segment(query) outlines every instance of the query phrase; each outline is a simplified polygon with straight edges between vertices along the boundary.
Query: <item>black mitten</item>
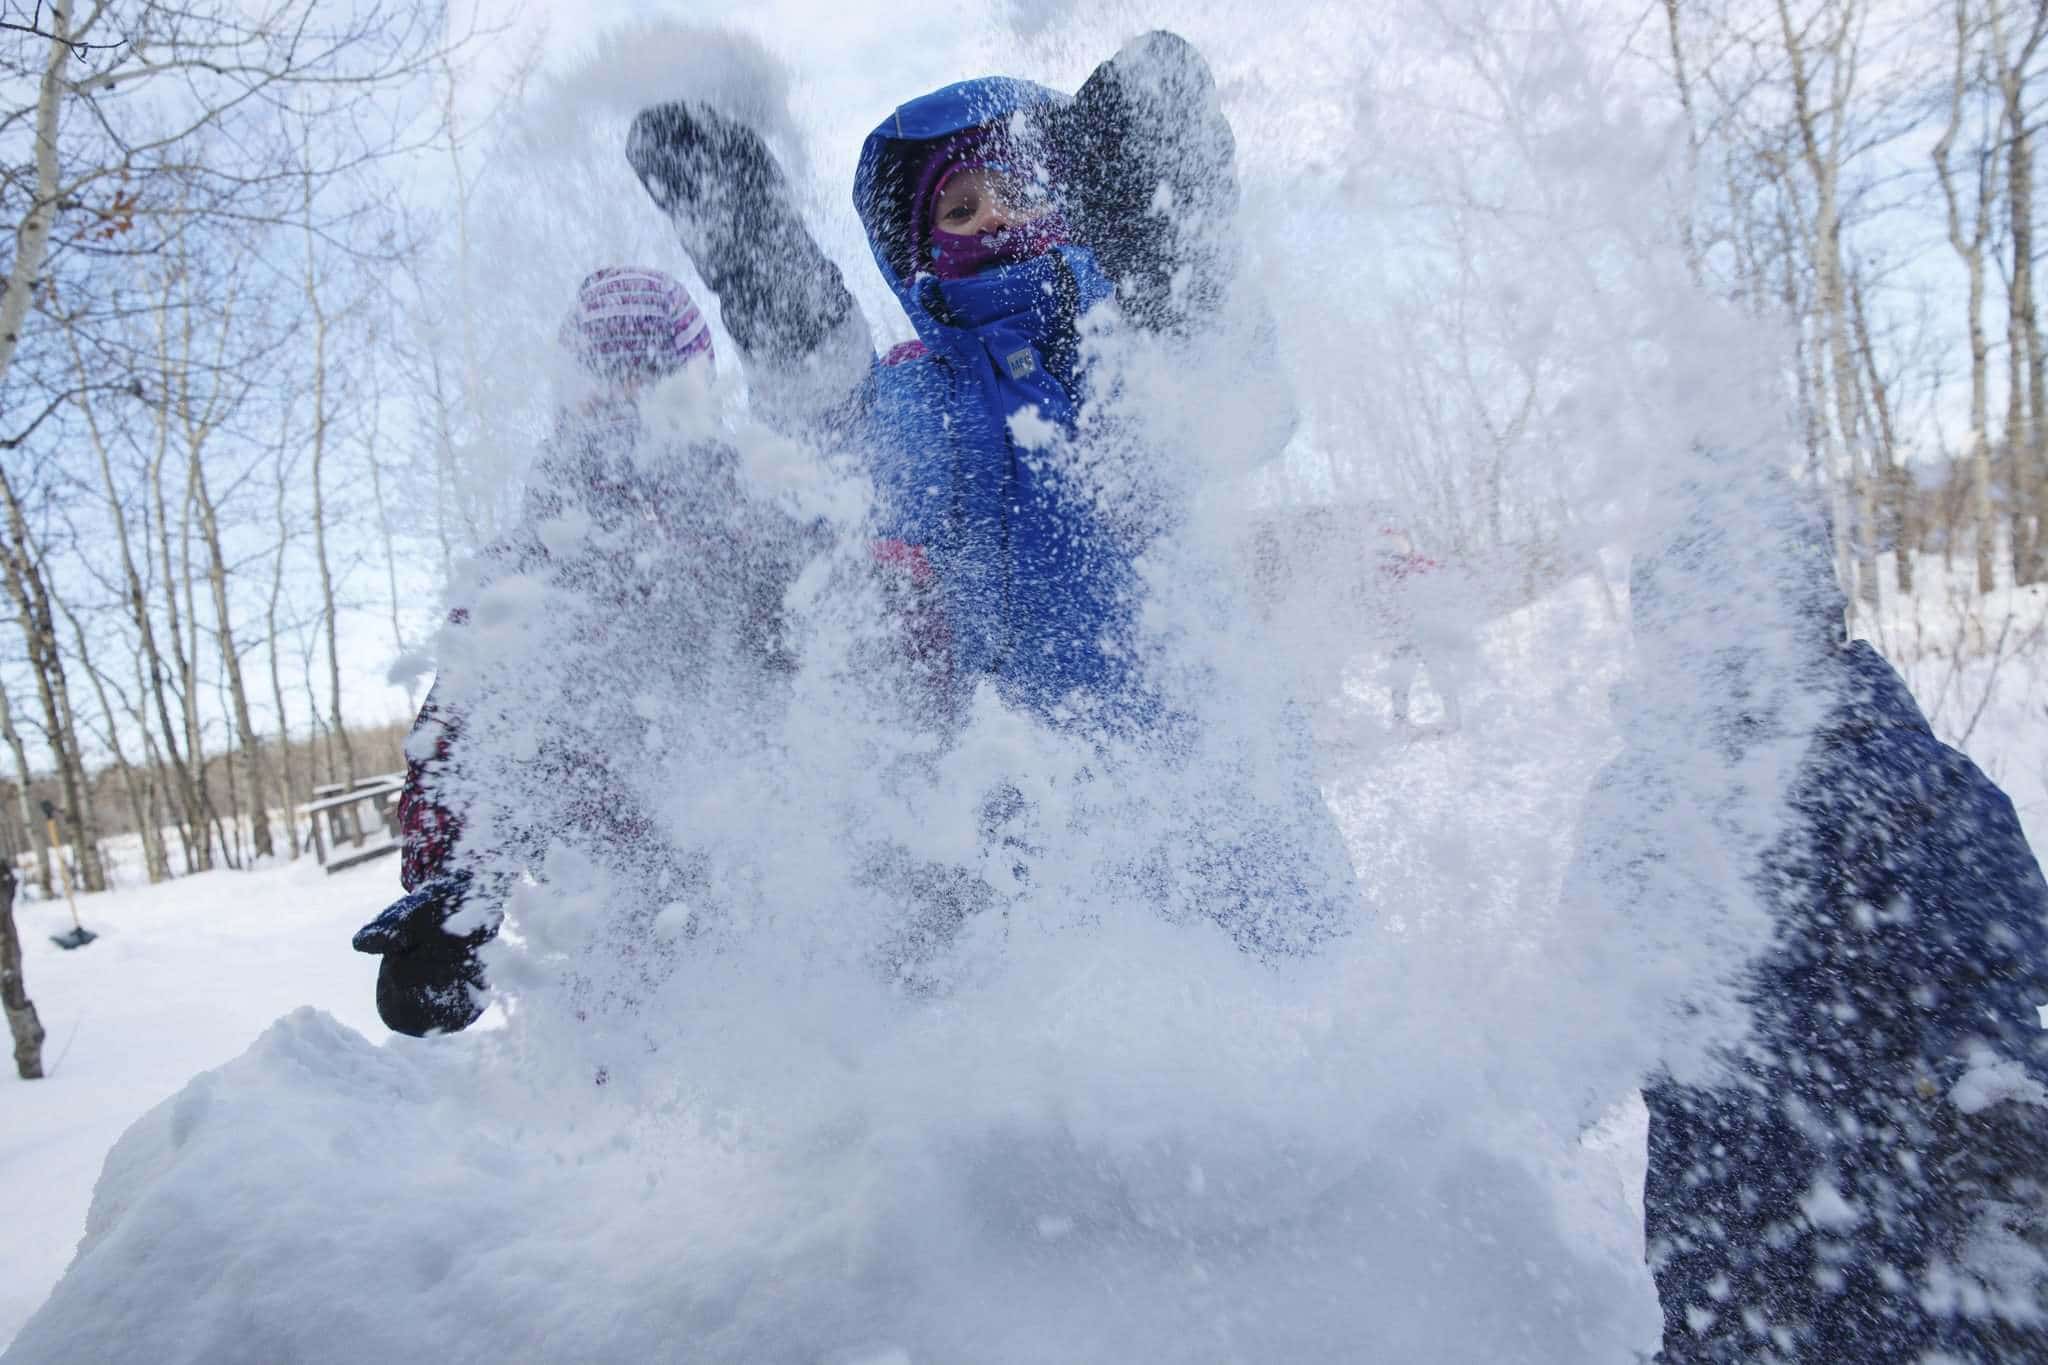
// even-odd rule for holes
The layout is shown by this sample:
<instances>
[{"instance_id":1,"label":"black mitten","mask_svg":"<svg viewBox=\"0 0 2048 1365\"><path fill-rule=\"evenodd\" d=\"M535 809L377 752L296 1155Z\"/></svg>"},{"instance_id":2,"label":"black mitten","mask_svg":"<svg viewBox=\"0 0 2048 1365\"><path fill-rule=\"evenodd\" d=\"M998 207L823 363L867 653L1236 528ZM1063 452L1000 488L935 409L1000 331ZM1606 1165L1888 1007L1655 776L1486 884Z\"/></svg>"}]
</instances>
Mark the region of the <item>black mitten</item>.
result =
<instances>
[{"instance_id":1,"label":"black mitten","mask_svg":"<svg viewBox=\"0 0 2048 1365\"><path fill-rule=\"evenodd\" d=\"M719 298L725 326L745 354L779 364L799 361L818 349L847 316L853 304L837 268L805 229L782 171L757 134L702 104L675 102L641 110L629 130L626 157L655 202L674 222L683 247Z\"/></svg>"},{"instance_id":2,"label":"black mitten","mask_svg":"<svg viewBox=\"0 0 2048 1365\"><path fill-rule=\"evenodd\" d=\"M460 1031L481 1015L485 981L476 950L496 935L499 916L494 912L460 933L450 932L447 924L465 905L474 888L470 875L465 872L434 878L396 902L353 936L356 951L382 956L376 994L379 1016L391 1030L413 1036Z\"/></svg>"},{"instance_id":3,"label":"black mitten","mask_svg":"<svg viewBox=\"0 0 2048 1365\"><path fill-rule=\"evenodd\" d=\"M1227 287L1230 263L1228 232L1237 204L1233 133L1221 112L1209 67L1194 47L1173 33L1155 30L1134 40L1094 72L1054 123L1055 148L1066 170L1077 233L1118 286L1128 316L1152 328L1179 327L1215 309Z\"/></svg>"}]
</instances>

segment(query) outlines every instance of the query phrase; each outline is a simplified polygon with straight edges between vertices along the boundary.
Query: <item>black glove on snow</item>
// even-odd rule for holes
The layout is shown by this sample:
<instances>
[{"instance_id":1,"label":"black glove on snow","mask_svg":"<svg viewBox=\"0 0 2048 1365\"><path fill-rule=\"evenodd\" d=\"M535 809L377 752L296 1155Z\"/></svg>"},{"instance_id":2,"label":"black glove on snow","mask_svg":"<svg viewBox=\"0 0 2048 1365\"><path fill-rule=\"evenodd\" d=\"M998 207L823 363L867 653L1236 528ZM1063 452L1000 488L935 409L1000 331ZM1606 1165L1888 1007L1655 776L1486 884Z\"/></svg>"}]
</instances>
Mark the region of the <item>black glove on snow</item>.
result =
<instances>
[{"instance_id":1,"label":"black glove on snow","mask_svg":"<svg viewBox=\"0 0 2048 1365\"><path fill-rule=\"evenodd\" d=\"M1068 108L1055 117L1052 136L1068 179L1077 236L1093 249L1106 274L1116 282L1128 316L1148 328L1177 328L1214 310L1229 284L1228 227L1237 205L1234 135L1221 112L1209 67L1193 46L1171 32L1153 31L1135 39L1091 75Z\"/></svg>"},{"instance_id":2,"label":"black glove on snow","mask_svg":"<svg viewBox=\"0 0 2048 1365\"><path fill-rule=\"evenodd\" d=\"M485 980L475 951L496 935L498 916L493 912L481 925L459 934L446 931L447 922L462 908L474 889L469 872L437 876L397 901L353 936L353 947L360 952L382 956L375 998L381 1019L392 1030L413 1036L460 1031L480 1017Z\"/></svg>"},{"instance_id":3,"label":"black glove on snow","mask_svg":"<svg viewBox=\"0 0 2048 1365\"><path fill-rule=\"evenodd\" d=\"M815 351L847 316L853 304L837 268L805 229L782 171L757 134L702 104L675 102L641 110L630 127L626 150L628 161L658 206L671 217L685 250L719 298L725 326L745 354L779 363L795 362Z\"/></svg>"}]
</instances>

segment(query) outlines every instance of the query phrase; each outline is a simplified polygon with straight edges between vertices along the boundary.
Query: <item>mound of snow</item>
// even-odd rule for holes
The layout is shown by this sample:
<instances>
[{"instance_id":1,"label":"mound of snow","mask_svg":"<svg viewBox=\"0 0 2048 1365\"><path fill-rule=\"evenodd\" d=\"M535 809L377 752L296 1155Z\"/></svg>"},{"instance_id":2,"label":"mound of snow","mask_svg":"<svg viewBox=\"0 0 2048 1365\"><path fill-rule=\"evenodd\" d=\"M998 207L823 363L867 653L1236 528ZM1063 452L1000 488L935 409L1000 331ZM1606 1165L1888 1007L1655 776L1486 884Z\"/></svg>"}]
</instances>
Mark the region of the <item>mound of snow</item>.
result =
<instances>
[{"instance_id":1,"label":"mound of snow","mask_svg":"<svg viewBox=\"0 0 2048 1365\"><path fill-rule=\"evenodd\" d=\"M84 951L61 952L50 939L73 925L64 898L17 900L27 987L49 1035L44 1054L47 1079L21 1083L9 1069L0 1079L0 1208L6 1208L6 1235L0 1238L0 1351L46 1297L72 1258L106 1153L129 1126L200 1073L235 1058L283 1013L309 1002L330 1010L347 1025L381 1032L372 998L375 962L346 950L352 930L399 891L396 859L367 863L330 876L310 858L238 872L222 869L144 885L139 842L130 835L112 843L119 890L78 897L80 917L100 937Z\"/></svg>"},{"instance_id":2,"label":"mound of snow","mask_svg":"<svg viewBox=\"0 0 2048 1365\"><path fill-rule=\"evenodd\" d=\"M1640 1266L1568 1245L1547 1193L1519 1160L1488 1148L1451 1117L1420 1115L1340 1140L1285 1129L1299 1114L1196 1113L1201 1076L1128 1074L1124 1093L1095 1093L1093 1111L1051 1112L1043 1076L954 1074L957 1119L909 1123L895 1095L775 1115L732 1110L710 1093L649 1108L608 1085L561 1089L520 1072L516 1031L379 1048L320 1012L304 1009L281 1020L236 1062L201 1076L134 1126L109 1155L77 1262L7 1355L7 1361L358 1361L374 1359L1013 1360L1249 1359L1622 1360L1655 1337ZM1031 1046L1054 1072L1077 1056L1049 1027ZM942 1028L905 1048L943 1047Z\"/></svg>"}]
</instances>

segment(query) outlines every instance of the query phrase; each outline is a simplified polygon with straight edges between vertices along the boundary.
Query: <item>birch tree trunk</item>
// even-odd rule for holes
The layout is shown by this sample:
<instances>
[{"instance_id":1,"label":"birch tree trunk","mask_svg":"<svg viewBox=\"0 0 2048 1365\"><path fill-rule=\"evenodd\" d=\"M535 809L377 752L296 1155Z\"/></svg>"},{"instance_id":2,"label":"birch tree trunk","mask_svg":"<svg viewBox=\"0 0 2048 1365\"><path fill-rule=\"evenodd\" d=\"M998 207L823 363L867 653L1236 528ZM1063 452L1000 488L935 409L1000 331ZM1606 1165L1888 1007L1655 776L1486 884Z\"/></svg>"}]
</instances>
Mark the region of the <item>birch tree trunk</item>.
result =
<instances>
[{"instance_id":1,"label":"birch tree trunk","mask_svg":"<svg viewBox=\"0 0 2048 1365\"><path fill-rule=\"evenodd\" d=\"M172 578L167 570L167 597L175 603L182 585L186 652L180 656L179 666L183 681L183 718L188 753L193 755L197 794L201 809L201 844L205 846L208 827L224 835L212 793L212 784L204 754L204 729L199 707L203 657L192 557L194 495L188 478L181 507L178 536L178 574ZM220 856L232 864L232 849L226 837L219 840ZM212 858L209 852L206 866L212 867Z\"/></svg>"},{"instance_id":2,"label":"birch tree trunk","mask_svg":"<svg viewBox=\"0 0 2048 1365\"><path fill-rule=\"evenodd\" d=\"M193 783L168 709L166 668L154 627L142 575L136 558L127 512L115 479L109 449L92 405L80 403L86 433L95 455L119 554L125 605L139 636L138 677L144 697L154 700L171 773L181 794L192 791ZM186 807L179 829L188 868L192 868L194 835L204 842L204 830L196 821L196 803ZM138 706L135 717L151 765L160 762L146 717ZM83 378L87 366L74 332L68 338L77 373ZM157 854L168 876L168 856L162 846L161 830L152 828L157 841ZM140 675L146 666L147 681Z\"/></svg>"},{"instance_id":3,"label":"birch tree trunk","mask_svg":"<svg viewBox=\"0 0 2048 1365\"><path fill-rule=\"evenodd\" d=\"M1825 106L1816 101L1807 34L1795 30L1787 0L1777 0L1780 34L1787 59L1800 152L1816 192L1811 233L1816 309L1827 349L1837 437L1856 503L1854 592L1851 599L1873 607L1877 599L1875 526L1876 495L1860 433L1856 388L1858 373L1849 334L1840 212L1840 178L1843 167L1848 103L1856 85L1856 9L1851 3L1834 6L1834 23L1817 50L1827 60L1828 84Z\"/></svg>"},{"instance_id":4,"label":"birch tree trunk","mask_svg":"<svg viewBox=\"0 0 2048 1365\"><path fill-rule=\"evenodd\" d=\"M218 509L207 483L205 453L219 423L235 409L248 387L234 379L226 348L238 329L239 276L230 273L224 297L207 309L216 338L210 359L195 356L194 319L204 305L194 295L193 274L181 248L178 258L179 297L175 304L179 321L177 413L187 454L187 488L206 553L206 574L216 618L216 643L228 690L228 710L234 726L242 780L239 786L249 799L251 840L257 857L274 855L260 742L253 726L228 595L227 564L222 545ZM203 402L195 400L189 379L197 366L210 377ZM229 772L231 807L240 805L231 766ZM234 820L235 842L239 849L242 823ZM171 291L166 291L165 306L172 306Z\"/></svg>"},{"instance_id":5,"label":"birch tree trunk","mask_svg":"<svg viewBox=\"0 0 2048 1365\"><path fill-rule=\"evenodd\" d=\"M1666 22L1666 31L1675 87L1679 99L1687 142L1687 204L1680 221L1681 243L1689 273L1697 286L1704 280L1703 262L1691 199L1697 191L1700 166L1700 133L1692 86L1683 44L1679 0L1662 0Z\"/></svg>"},{"instance_id":6,"label":"birch tree trunk","mask_svg":"<svg viewBox=\"0 0 2048 1365\"><path fill-rule=\"evenodd\" d=\"M1989 164L1991 152L1985 145L1975 149L1976 175L1972 213L1966 226L1962 210L1962 196L1952 164L1955 142L1961 132L1969 90L1973 26L1970 21L1968 0L1955 0L1955 62L1951 80L1948 124L1931 152L1945 203L1948 241L1965 267L1968 284L1967 331L1970 360L1970 395L1968 445L1971 517L1974 527L1974 562L1977 590L1981 594L1994 590L1997 531L1992 490L1993 483L1988 430L1988 341L1983 319L1985 296L1985 250L1990 234L1996 179ZM2004 123L2003 100L1989 142L1994 146Z\"/></svg>"},{"instance_id":7,"label":"birch tree trunk","mask_svg":"<svg viewBox=\"0 0 2048 1365\"><path fill-rule=\"evenodd\" d=\"M6 580L29 651L29 659L45 721L45 731L63 798L63 827L86 891L103 891L107 886L97 844L97 832L89 803L89 791L78 744L69 689L55 633L50 598L42 567L36 558L20 497L4 470L0 468L0 497L5 500L9 541L4 550Z\"/></svg>"},{"instance_id":8,"label":"birch tree trunk","mask_svg":"<svg viewBox=\"0 0 2048 1365\"><path fill-rule=\"evenodd\" d=\"M1986 8L1996 80L2003 107L2007 175L2006 200L2012 252L2007 315L2008 375L2006 434L2009 474L2011 557L2016 585L2040 581L2043 565L2041 538L2036 519L2044 489L2038 422L2030 419L2041 411L2043 362L2032 290L2032 206L2030 129L2027 120L2027 72L2044 32L2044 8L2036 4L2032 21L2013 46L2001 0L1987 0Z\"/></svg>"},{"instance_id":9,"label":"birch tree trunk","mask_svg":"<svg viewBox=\"0 0 2048 1365\"><path fill-rule=\"evenodd\" d=\"M267 650L272 694L278 720L278 750L280 758L283 815L294 861L302 855L295 808L297 787L294 777L288 717L280 667L280 635L278 617L290 531L286 505L287 471L284 455L281 449L277 461L275 514L278 540L266 612Z\"/></svg>"},{"instance_id":10,"label":"birch tree trunk","mask_svg":"<svg viewBox=\"0 0 2048 1365\"><path fill-rule=\"evenodd\" d=\"M148 821L142 781L135 767L130 763L121 740L119 722L108 696L103 676L93 663L86 634L75 614L63 606L64 613L72 630L78 659L93 687L106 728L103 740L114 757L118 776L143 848L147 882L157 885L168 877L168 865L161 846L161 835Z\"/></svg>"},{"instance_id":11,"label":"birch tree trunk","mask_svg":"<svg viewBox=\"0 0 2048 1365\"><path fill-rule=\"evenodd\" d=\"M186 500L181 520L181 564L185 592L187 620L192 624L188 637L193 653L188 665L195 680L201 678L205 660L202 649L196 602L197 575L192 566L192 536L196 496L188 481ZM209 777L204 792L206 814L217 837L221 857L230 869L242 870L240 830L238 822L230 832L228 819L239 819L234 803L233 757L231 753L224 756L223 774L229 787L229 816L224 820L214 796L215 786ZM187 697L187 725L191 743L195 748L202 742L203 726L197 691Z\"/></svg>"},{"instance_id":12,"label":"birch tree trunk","mask_svg":"<svg viewBox=\"0 0 2048 1365\"><path fill-rule=\"evenodd\" d=\"M71 60L71 0L53 0L49 7L49 34L35 106L34 189L15 234L15 247L0 302L0 379L4 379L13 362L55 224L60 192L59 127L63 99L65 64Z\"/></svg>"},{"instance_id":13,"label":"birch tree trunk","mask_svg":"<svg viewBox=\"0 0 2048 1365\"><path fill-rule=\"evenodd\" d=\"M2044 575L2044 511L2048 511L2048 467L2044 467L2043 444L2048 435L2044 427L2044 382L2048 382L2048 355L2044 355L2032 278L2032 182L2031 127L2027 120L2026 69L2040 40L2042 9L2037 5L2035 27L2023 49L2007 111L2010 164L2009 202L2014 265L2012 295L2023 346L2028 415L2025 445L2014 452L2016 460L2024 458L2032 500L2027 509L2030 514L2026 582L2038 582Z\"/></svg>"},{"instance_id":14,"label":"birch tree trunk","mask_svg":"<svg viewBox=\"0 0 2048 1365\"><path fill-rule=\"evenodd\" d=\"M385 563L390 624L392 629L394 649L400 655L407 653L401 617L395 542L382 486L381 469L376 450L378 425L374 410L366 455ZM407 678L408 708L416 708L415 681Z\"/></svg>"},{"instance_id":15,"label":"birch tree trunk","mask_svg":"<svg viewBox=\"0 0 2048 1365\"><path fill-rule=\"evenodd\" d=\"M198 442L191 446L189 475L199 511L202 534L208 554L207 574L216 615L218 644L229 693L232 717L236 728L243 779L241 786L248 793L253 849L257 858L275 855L266 799L259 743L252 721L239 654L236 646L227 588L227 567L221 543L217 511L208 490Z\"/></svg>"},{"instance_id":16,"label":"birch tree trunk","mask_svg":"<svg viewBox=\"0 0 2048 1365\"><path fill-rule=\"evenodd\" d=\"M32 777L23 743L14 723L11 702L4 688L0 686L0 734L8 746L15 766L17 802L27 841L35 854L38 886L46 899L54 894L51 854L41 822L36 817L31 794Z\"/></svg>"},{"instance_id":17,"label":"birch tree trunk","mask_svg":"<svg viewBox=\"0 0 2048 1365\"><path fill-rule=\"evenodd\" d=\"M1910 476L1899 460L1891 387L1884 374L1869 325L1860 272L1850 272L1849 291L1856 349L1863 383L1859 387L1869 402L1871 423L1878 437L1873 451L1878 478L1882 525L1891 538L1897 591L1908 595L1913 591L1914 553L1917 546L1914 505L1910 493Z\"/></svg>"},{"instance_id":18,"label":"birch tree trunk","mask_svg":"<svg viewBox=\"0 0 2048 1365\"><path fill-rule=\"evenodd\" d=\"M26 992L19 935L14 913L16 883L11 865L0 860L0 1008L4 1008L12 1038L17 1074L23 1080L39 1079L44 1075L41 1051L45 1034L34 1006Z\"/></svg>"},{"instance_id":19,"label":"birch tree trunk","mask_svg":"<svg viewBox=\"0 0 2048 1365\"><path fill-rule=\"evenodd\" d=\"M188 849L187 872L211 870L213 863L206 813L206 781L204 747L194 744L189 703L196 687L184 641L171 552L171 527L162 476L168 452L168 417L159 420L159 438L149 466L149 484L154 506L160 585L165 609L168 652L176 668L181 721L173 723L166 694L170 679L164 678L160 656L154 661L155 673L153 677L166 745L173 755L180 781L179 803L182 814L183 837ZM185 730L186 744L182 763L176 759L179 746L177 736L181 727ZM135 608L139 623L149 615L146 607Z\"/></svg>"},{"instance_id":20,"label":"birch tree trunk","mask_svg":"<svg viewBox=\"0 0 2048 1365\"><path fill-rule=\"evenodd\" d=\"M321 299L315 247L313 189L310 176L306 179L304 197L306 258L304 280L305 299L312 326L312 422L310 436L310 466L315 554L321 591L329 679L330 733L340 746L344 782L352 784L356 776L354 758L342 716L341 679L338 651L338 618L334 582L326 534L327 520L322 473L328 448L329 422L327 403L327 348L329 324Z\"/></svg>"},{"instance_id":21,"label":"birch tree trunk","mask_svg":"<svg viewBox=\"0 0 2048 1365\"><path fill-rule=\"evenodd\" d=\"M192 867L193 851L186 829L177 819L176 811L170 807L160 779L172 772L172 766L166 762L146 713L152 683L144 672L143 659L139 654L134 661L137 701L128 709L143 743L149 816L167 876L173 874L162 832L164 811L170 810L172 827L179 831L184 871ZM158 699L161 706L161 693L159 689Z\"/></svg>"},{"instance_id":22,"label":"birch tree trunk","mask_svg":"<svg viewBox=\"0 0 2048 1365\"><path fill-rule=\"evenodd\" d=\"M2008 292L2007 327L2007 401L2005 419L2005 436L2008 495L2007 515L2010 559L2014 585L2024 585L2035 581L2038 555L2032 521L2036 492L2025 406L2026 341L2018 304L2019 283L2027 275L2024 267L2015 261Z\"/></svg>"}]
</instances>

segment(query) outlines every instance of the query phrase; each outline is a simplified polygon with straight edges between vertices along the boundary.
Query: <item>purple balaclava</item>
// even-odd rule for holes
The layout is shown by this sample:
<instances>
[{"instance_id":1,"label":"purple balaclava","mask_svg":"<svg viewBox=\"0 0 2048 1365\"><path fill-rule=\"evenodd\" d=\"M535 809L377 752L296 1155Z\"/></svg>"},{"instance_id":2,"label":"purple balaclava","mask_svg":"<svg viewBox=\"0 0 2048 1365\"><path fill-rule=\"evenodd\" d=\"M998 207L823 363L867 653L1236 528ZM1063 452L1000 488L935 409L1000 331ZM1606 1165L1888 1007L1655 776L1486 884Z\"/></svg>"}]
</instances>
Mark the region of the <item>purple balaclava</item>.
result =
<instances>
[{"instance_id":1,"label":"purple balaclava","mask_svg":"<svg viewBox=\"0 0 2048 1365\"><path fill-rule=\"evenodd\" d=\"M990 268L1032 258L1069 240L1065 223L1056 211L992 234L953 234L938 230L935 212L937 199L948 181L958 173L977 168L1007 169L1010 163L997 128L989 124L954 136L937 145L918 175L913 200L913 234L918 246L918 269L945 281L964 279Z\"/></svg>"}]
</instances>

